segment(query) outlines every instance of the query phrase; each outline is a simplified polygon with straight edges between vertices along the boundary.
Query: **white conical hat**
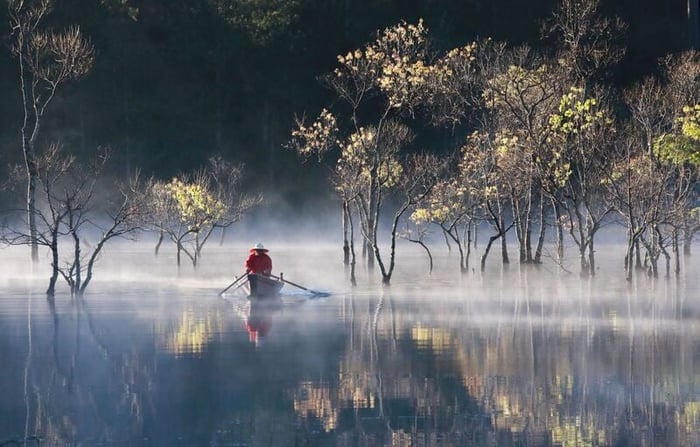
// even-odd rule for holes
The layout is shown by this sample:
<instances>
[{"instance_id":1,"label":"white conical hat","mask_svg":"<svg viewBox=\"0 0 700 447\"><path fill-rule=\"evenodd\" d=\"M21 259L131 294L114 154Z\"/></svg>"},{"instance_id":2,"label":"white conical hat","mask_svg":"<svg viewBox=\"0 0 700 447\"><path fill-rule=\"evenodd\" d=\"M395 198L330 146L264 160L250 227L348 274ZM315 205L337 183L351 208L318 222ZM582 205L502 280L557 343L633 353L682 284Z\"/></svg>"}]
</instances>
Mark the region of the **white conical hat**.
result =
<instances>
[{"instance_id":1,"label":"white conical hat","mask_svg":"<svg viewBox=\"0 0 700 447\"><path fill-rule=\"evenodd\" d=\"M255 246L250 249L250 251L260 250L266 252L269 250L265 248L262 243L258 242Z\"/></svg>"}]
</instances>

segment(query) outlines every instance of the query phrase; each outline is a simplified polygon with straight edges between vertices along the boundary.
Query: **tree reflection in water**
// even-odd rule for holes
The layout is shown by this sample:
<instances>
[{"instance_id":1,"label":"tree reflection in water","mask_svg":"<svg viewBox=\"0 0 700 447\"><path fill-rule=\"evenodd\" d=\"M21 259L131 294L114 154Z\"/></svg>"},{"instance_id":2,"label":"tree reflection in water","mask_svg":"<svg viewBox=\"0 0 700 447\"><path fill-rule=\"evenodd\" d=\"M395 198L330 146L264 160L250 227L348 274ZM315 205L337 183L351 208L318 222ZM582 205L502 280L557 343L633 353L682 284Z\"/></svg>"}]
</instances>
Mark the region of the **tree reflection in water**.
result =
<instances>
[{"instance_id":1,"label":"tree reflection in water","mask_svg":"<svg viewBox=\"0 0 700 447\"><path fill-rule=\"evenodd\" d=\"M629 445L690 446L700 445L700 332L698 304L690 300L696 283L607 283L603 294L600 277L590 281L532 281L527 272L513 269L494 279L484 279L467 299L446 287L441 294L394 288L312 299L295 295L264 303L179 290L162 293L144 288L71 301L57 296L55 303L31 296L11 295L0 304L0 351L3 361L2 389L6 390L0 404L0 443L55 445L160 445L471 446ZM250 342L251 331L266 339L263 345Z\"/></svg>"}]
</instances>

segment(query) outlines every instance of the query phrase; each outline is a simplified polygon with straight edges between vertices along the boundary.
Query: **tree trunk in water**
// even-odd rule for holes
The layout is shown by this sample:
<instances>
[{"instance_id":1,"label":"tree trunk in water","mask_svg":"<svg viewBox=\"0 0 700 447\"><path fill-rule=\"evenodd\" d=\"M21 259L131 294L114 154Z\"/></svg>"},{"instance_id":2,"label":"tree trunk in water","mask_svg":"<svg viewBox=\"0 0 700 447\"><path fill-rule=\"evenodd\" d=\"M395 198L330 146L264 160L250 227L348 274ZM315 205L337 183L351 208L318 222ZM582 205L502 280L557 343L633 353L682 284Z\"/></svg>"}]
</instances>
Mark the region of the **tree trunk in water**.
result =
<instances>
[{"instance_id":1,"label":"tree trunk in water","mask_svg":"<svg viewBox=\"0 0 700 447\"><path fill-rule=\"evenodd\" d=\"M515 220L515 225L516 238L518 242L519 260L521 264L527 262L526 251L526 246L524 225L521 219L521 214L520 208L518 203L515 199L511 199L511 203L513 215L513 217Z\"/></svg>"},{"instance_id":2,"label":"tree trunk in water","mask_svg":"<svg viewBox=\"0 0 700 447\"><path fill-rule=\"evenodd\" d=\"M590 275L593 276L596 274L595 267L595 255L593 235L591 235L590 238L590 242L588 246L588 252L589 260L588 262L590 270Z\"/></svg>"},{"instance_id":3,"label":"tree trunk in water","mask_svg":"<svg viewBox=\"0 0 700 447\"><path fill-rule=\"evenodd\" d=\"M49 285L46 292L47 295L51 300L55 294L55 288L58 276L58 270L59 262L58 253L57 230L55 230L52 235L52 240L50 248L52 257L52 264L51 262L52 270L51 275L49 281Z\"/></svg>"},{"instance_id":4,"label":"tree trunk in water","mask_svg":"<svg viewBox=\"0 0 700 447\"><path fill-rule=\"evenodd\" d=\"M641 256L640 244L639 239L636 239L634 243L635 245L635 269L639 270L643 270L644 268L644 264L642 263Z\"/></svg>"},{"instance_id":5,"label":"tree trunk in water","mask_svg":"<svg viewBox=\"0 0 700 447\"><path fill-rule=\"evenodd\" d=\"M508 251L507 248L506 231L501 230L501 235L500 233L501 241L501 245L502 263L507 266L510 262L509 261ZM503 217L502 216L498 219L500 220L499 224L501 229L505 228Z\"/></svg>"},{"instance_id":6,"label":"tree trunk in water","mask_svg":"<svg viewBox=\"0 0 700 447\"><path fill-rule=\"evenodd\" d=\"M367 256L367 266L369 270L373 270L374 268L375 263L374 252L373 250L370 242L366 242Z\"/></svg>"},{"instance_id":7,"label":"tree trunk in water","mask_svg":"<svg viewBox=\"0 0 700 447\"><path fill-rule=\"evenodd\" d=\"M74 265L75 269L74 276L74 280L71 293L75 295L79 294L80 288L82 284L82 276L81 272L82 268L81 261L81 254L80 239L76 231L72 231L72 234L74 242ZM72 227L72 221L71 224Z\"/></svg>"},{"instance_id":8,"label":"tree trunk in water","mask_svg":"<svg viewBox=\"0 0 700 447\"><path fill-rule=\"evenodd\" d=\"M350 232L350 239L349 248L351 256L350 265L350 279L352 287L357 285L355 273L356 263L356 256L354 242L354 223L350 211L349 204L347 207L347 215Z\"/></svg>"},{"instance_id":9,"label":"tree trunk in water","mask_svg":"<svg viewBox=\"0 0 700 447\"><path fill-rule=\"evenodd\" d=\"M532 232L531 227L528 223L527 229L525 234L526 252L526 262L531 263L533 262L532 249Z\"/></svg>"},{"instance_id":10,"label":"tree trunk in water","mask_svg":"<svg viewBox=\"0 0 700 447\"><path fill-rule=\"evenodd\" d=\"M197 267L200 254L201 250L201 247L199 239L199 233L196 233L195 238L195 242L194 255L192 258L193 267L196 269Z\"/></svg>"},{"instance_id":11,"label":"tree trunk in water","mask_svg":"<svg viewBox=\"0 0 700 447\"><path fill-rule=\"evenodd\" d=\"M227 227L223 227L221 230L221 235L219 243L220 248L222 246L223 246L226 234Z\"/></svg>"},{"instance_id":12,"label":"tree trunk in water","mask_svg":"<svg viewBox=\"0 0 700 447\"><path fill-rule=\"evenodd\" d=\"M366 242L368 254L367 261L367 266L370 271L374 268L375 254L374 248L377 244L377 230L379 215L379 210L380 204L378 172L379 168L378 161L375 160L370 170L369 206L367 212L367 234L370 240Z\"/></svg>"},{"instance_id":13,"label":"tree trunk in water","mask_svg":"<svg viewBox=\"0 0 700 447\"><path fill-rule=\"evenodd\" d=\"M419 240L411 240L411 242L413 242L421 246L425 251L428 257L429 261L429 275L432 274L433 268L433 259L432 254L429 248L423 241Z\"/></svg>"},{"instance_id":14,"label":"tree trunk in water","mask_svg":"<svg viewBox=\"0 0 700 447\"><path fill-rule=\"evenodd\" d=\"M590 270L587 259L586 247L583 243L579 249L580 265L580 275L583 276L590 275Z\"/></svg>"},{"instance_id":15,"label":"tree trunk in water","mask_svg":"<svg viewBox=\"0 0 700 447\"><path fill-rule=\"evenodd\" d=\"M677 230L674 230L673 235L673 252L675 260L675 268L674 272L676 277L680 276L681 269L680 262L680 253L679 234Z\"/></svg>"},{"instance_id":16,"label":"tree trunk in water","mask_svg":"<svg viewBox=\"0 0 700 447\"><path fill-rule=\"evenodd\" d=\"M557 234L557 260L560 264L563 262L564 252L564 231L562 222L561 217L562 217L560 208L556 201L552 198L552 204L555 214Z\"/></svg>"},{"instance_id":17,"label":"tree trunk in water","mask_svg":"<svg viewBox=\"0 0 700 447\"><path fill-rule=\"evenodd\" d=\"M546 232L546 215L544 203L544 199L540 193L540 220L540 225L537 245L533 262L539 264L541 263L541 259L542 253Z\"/></svg>"},{"instance_id":18,"label":"tree trunk in water","mask_svg":"<svg viewBox=\"0 0 700 447\"><path fill-rule=\"evenodd\" d=\"M509 262L509 257L507 247L506 235L504 232L501 236L501 245L502 263L505 265L509 265L510 261Z\"/></svg>"},{"instance_id":19,"label":"tree trunk in water","mask_svg":"<svg viewBox=\"0 0 700 447\"><path fill-rule=\"evenodd\" d=\"M159 250L163 240L164 236L164 232L162 231L159 232L159 237L155 247L155 256L157 257L159 253Z\"/></svg>"},{"instance_id":20,"label":"tree trunk in water","mask_svg":"<svg viewBox=\"0 0 700 447\"><path fill-rule=\"evenodd\" d=\"M480 266L482 273L485 269L485 263L493 242L501 236L501 234L500 233L490 237L483 255L482 256Z\"/></svg>"},{"instance_id":21,"label":"tree trunk in water","mask_svg":"<svg viewBox=\"0 0 700 447\"><path fill-rule=\"evenodd\" d=\"M24 148L25 166L28 174L27 183L27 215L30 233L31 255L32 261L36 263L39 259L38 253L36 211L36 179L38 175L36 166L35 151L33 147L33 142L28 140L23 142ZM26 131L23 129L23 133Z\"/></svg>"},{"instance_id":22,"label":"tree trunk in water","mask_svg":"<svg viewBox=\"0 0 700 447\"><path fill-rule=\"evenodd\" d=\"M659 254L654 251L654 253L647 245L647 257L649 261L649 275L654 278L658 278L658 260Z\"/></svg>"},{"instance_id":23,"label":"tree trunk in water","mask_svg":"<svg viewBox=\"0 0 700 447\"><path fill-rule=\"evenodd\" d=\"M471 236L472 232L471 230L472 224L471 220L467 225L467 234L465 248L466 248L465 261L465 267L467 271L469 269L469 265L471 250Z\"/></svg>"},{"instance_id":24,"label":"tree trunk in water","mask_svg":"<svg viewBox=\"0 0 700 447\"><path fill-rule=\"evenodd\" d=\"M345 266L349 266L350 262L350 254L349 239L348 235L349 231L349 226L348 222L349 218L348 216L349 210L347 201L343 201L342 208L342 216L343 238L343 261Z\"/></svg>"},{"instance_id":25,"label":"tree trunk in water","mask_svg":"<svg viewBox=\"0 0 700 447\"><path fill-rule=\"evenodd\" d=\"M449 236L446 230L443 227L442 231L443 235L448 251L448 253L451 253L451 245L449 241Z\"/></svg>"},{"instance_id":26,"label":"tree trunk in water","mask_svg":"<svg viewBox=\"0 0 700 447\"><path fill-rule=\"evenodd\" d=\"M692 242L694 235L695 231L687 226L684 232L683 243L683 252L684 256L690 256L691 254L691 248Z\"/></svg>"},{"instance_id":27,"label":"tree trunk in water","mask_svg":"<svg viewBox=\"0 0 700 447\"><path fill-rule=\"evenodd\" d=\"M630 228L628 229L627 246L625 260L625 264L626 280L631 282L632 278L632 274L634 266L634 258L635 238L633 234L633 230Z\"/></svg>"}]
</instances>

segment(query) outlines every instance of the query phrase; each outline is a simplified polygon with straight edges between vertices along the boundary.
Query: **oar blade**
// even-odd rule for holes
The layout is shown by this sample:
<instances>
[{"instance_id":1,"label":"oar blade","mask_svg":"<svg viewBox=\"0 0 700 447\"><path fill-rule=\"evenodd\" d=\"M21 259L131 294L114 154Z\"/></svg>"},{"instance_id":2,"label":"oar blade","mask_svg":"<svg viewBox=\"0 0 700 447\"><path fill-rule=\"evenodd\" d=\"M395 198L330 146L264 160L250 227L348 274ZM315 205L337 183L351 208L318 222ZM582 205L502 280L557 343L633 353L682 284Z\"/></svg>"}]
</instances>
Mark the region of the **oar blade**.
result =
<instances>
[{"instance_id":1,"label":"oar blade","mask_svg":"<svg viewBox=\"0 0 700 447\"><path fill-rule=\"evenodd\" d=\"M313 298L322 298L330 296L331 294L327 292L322 292L314 291L310 290L311 293Z\"/></svg>"},{"instance_id":2,"label":"oar blade","mask_svg":"<svg viewBox=\"0 0 700 447\"><path fill-rule=\"evenodd\" d=\"M296 287L300 289L308 292L312 294L312 296L317 297L325 297L331 295L328 293L315 291L303 286L296 283L290 281L280 276L270 275L272 277L292 286Z\"/></svg>"}]
</instances>

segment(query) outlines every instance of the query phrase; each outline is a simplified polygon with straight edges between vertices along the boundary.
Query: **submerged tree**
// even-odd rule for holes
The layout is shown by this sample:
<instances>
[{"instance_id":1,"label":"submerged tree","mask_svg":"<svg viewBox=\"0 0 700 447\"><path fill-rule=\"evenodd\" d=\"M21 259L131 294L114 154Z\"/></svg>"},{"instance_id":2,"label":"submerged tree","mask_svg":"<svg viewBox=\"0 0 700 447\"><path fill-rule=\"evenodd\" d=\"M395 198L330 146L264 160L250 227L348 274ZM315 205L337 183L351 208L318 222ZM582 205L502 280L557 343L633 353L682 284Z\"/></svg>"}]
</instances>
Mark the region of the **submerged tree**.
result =
<instances>
[{"instance_id":1,"label":"submerged tree","mask_svg":"<svg viewBox=\"0 0 700 447\"><path fill-rule=\"evenodd\" d=\"M695 109L700 102L700 51L688 51L679 54L666 57L662 62L665 85L663 97L666 103L665 109L671 111L671 116L680 119L674 128L676 133L680 132L685 134L691 142L697 143L697 121L690 109ZM695 176L690 178L694 182L693 190L686 198L686 211L683 215L681 224L683 235L683 251L685 255L690 255L690 249L694 235L700 232L700 223L698 219L697 200L699 192L697 190L697 170L698 166L697 159L693 162L692 157L688 157L690 162L695 164ZM692 152L692 143L687 149Z\"/></svg>"},{"instance_id":2,"label":"submerged tree","mask_svg":"<svg viewBox=\"0 0 700 447\"><path fill-rule=\"evenodd\" d=\"M117 184L117 188L106 192L107 200L98 188L109 155L107 151L102 151L88 163L81 163L73 155L66 153L60 144L51 144L36 160L36 169L39 200L34 215L37 226L35 235L20 228L10 228L2 235L5 241L13 245L31 245L36 243L49 249L51 260L51 275L46 293L50 298L55 295L57 279L61 277L68 283L72 295L82 295L92 280L95 266L106 243L113 239L130 237L140 229L141 217L144 210L136 178L124 184ZM16 169L16 178L21 177Z\"/></svg>"},{"instance_id":3,"label":"submerged tree","mask_svg":"<svg viewBox=\"0 0 700 447\"><path fill-rule=\"evenodd\" d=\"M407 162L404 152L410 142L408 129L403 122L403 118L423 116L431 123L457 122L465 112L464 103L468 101L469 80L473 65L475 45L455 49L432 61L427 47L427 30L421 21L415 25L402 23L378 33L376 40L359 49L338 56L339 67L323 78L326 84L347 108L334 115L324 111L314 123L307 126L302 122L292 134L292 140L288 146L303 155L315 154L322 156L335 147L339 149L338 164L339 173L334 181L344 200L343 209L356 209L364 241L363 248L373 254L367 260L370 267L376 262L380 264L384 282L389 282L392 262L384 266L378 237L380 224L388 197L396 191L405 174L401 169ZM396 233L390 233L389 252L390 260L394 257ZM342 127L335 116L346 116ZM400 205L397 211L401 216L405 212ZM338 179L350 184L340 185ZM331 124L328 117L333 116Z\"/></svg>"},{"instance_id":4,"label":"submerged tree","mask_svg":"<svg viewBox=\"0 0 700 447\"><path fill-rule=\"evenodd\" d=\"M698 144L696 136L697 114L693 106L699 99L700 66L696 52L686 52L663 60L661 66L663 77L646 79L626 92L625 101L632 117L618 153L615 171L608 183L618 211L627 222L628 246L626 258L627 278L631 279L633 265L638 269L643 268L640 254L642 245L646 253L645 264L652 277L658 274L658 260L661 255L665 256L667 276L670 274L670 261L673 253L676 259L676 274L680 271L680 238L683 234L684 246L688 247L695 231L693 221L695 203L697 199L697 156Z\"/></svg>"},{"instance_id":5,"label":"submerged tree","mask_svg":"<svg viewBox=\"0 0 700 447\"><path fill-rule=\"evenodd\" d=\"M440 178L424 200L417 204L409 219L418 225L429 223L439 226L442 232L456 244L459 254L459 262L460 272L468 272L472 238L472 231L476 224L477 209L479 205L477 192L479 180L479 174L472 170L467 161L463 157L458 164L458 168L451 175Z\"/></svg>"},{"instance_id":6,"label":"submerged tree","mask_svg":"<svg viewBox=\"0 0 700 447\"><path fill-rule=\"evenodd\" d=\"M664 206L664 218L661 223L654 226L654 232L651 242L645 242L648 251L652 249L652 256L656 248L663 253L667 260L667 275L669 270L670 255L664 246L664 238L668 245L672 244L674 253L679 254L678 239L679 231L686 231L691 239L697 229L693 227L692 221L697 218L698 182L700 175L700 104L684 107L681 115L675 120L676 125L671 133L661 136L656 142L654 149L654 155L660 172L667 172L666 191ZM656 266L652 265L654 276L657 270ZM666 234L661 230L666 229Z\"/></svg>"},{"instance_id":7,"label":"submerged tree","mask_svg":"<svg viewBox=\"0 0 700 447\"><path fill-rule=\"evenodd\" d=\"M258 195L251 196L239 192L243 169L242 165L234 165L218 157L212 157L207 167L192 174L183 174L166 182L151 179L147 184L145 194L150 205L147 220L149 227L159 232L159 237L156 247L156 256L165 234L177 247L176 261L179 269L181 263L181 258L183 253L189 258L193 266L197 266L204 247L216 229L223 231L240 220L249 209L261 202L262 197Z\"/></svg>"},{"instance_id":8,"label":"submerged tree","mask_svg":"<svg viewBox=\"0 0 700 447\"><path fill-rule=\"evenodd\" d=\"M58 33L41 29L42 24L54 7L54 0L9 0L8 5L11 33L11 50L18 63L23 112L21 136L27 182L26 206L28 219L29 233L33 239L39 238L38 229L36 203L38 169L37 160L40 155L37 150L38 140L46 111L60 86L68 81L81 78L91 70L95 58L93 46L82 34L78 27L73 27L64 32ZM30 242L32 261L38 261L38 239Z\"/></svg>"},{"instance_id":9,"label":"submerged tree","mask_svg":"<svg viewBox=\"0 0 700 447\"><path fill-rule=\"evenodd\" d=\"M484 69L484 104L491 120L495 121L502 143L497 146L497 164L502 172L506 188L505 192L509 198L519 250L520 263L540 262L546 227L546 192L542 187L542 177L547 170L541 167L551 151L552 128L549 124L550 116L556 112L563 82L562 70L552 61L547 60L527 46L514 49L495 54L491 63ZM534 252L532 234L535 223L539 223L539 234Z\"/></svg>"},{"instance_id":10,"label":"submerged tree","mask_svg":"<svg viewBox=\"0 0 700 447\"><path fill-rule=\"evenodd\" d=\"M565 211L566 223L569 233L579 249L580 270L582 275L595 275L595 236L605 222L607 217L613 210L604 200L604 179L608 178L613 165L612 148L615 136L615 128L610 109L597 98L586 96L581 88L572 87L569 93L562 96L559 107L558 113L552 115L550 122L553 132L552 139L558 149L553 154L549 177L553 180L547 184L552 188L551 195Z\"/></svg>"}]
</instances>

